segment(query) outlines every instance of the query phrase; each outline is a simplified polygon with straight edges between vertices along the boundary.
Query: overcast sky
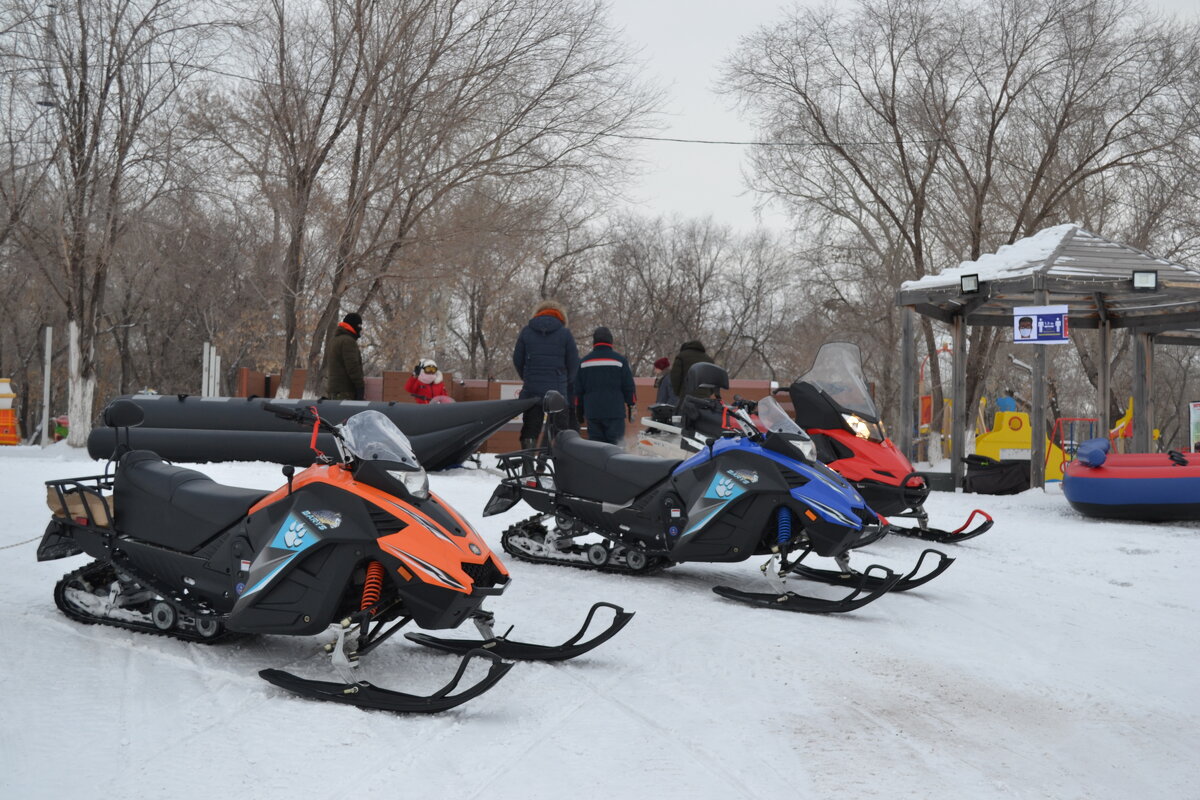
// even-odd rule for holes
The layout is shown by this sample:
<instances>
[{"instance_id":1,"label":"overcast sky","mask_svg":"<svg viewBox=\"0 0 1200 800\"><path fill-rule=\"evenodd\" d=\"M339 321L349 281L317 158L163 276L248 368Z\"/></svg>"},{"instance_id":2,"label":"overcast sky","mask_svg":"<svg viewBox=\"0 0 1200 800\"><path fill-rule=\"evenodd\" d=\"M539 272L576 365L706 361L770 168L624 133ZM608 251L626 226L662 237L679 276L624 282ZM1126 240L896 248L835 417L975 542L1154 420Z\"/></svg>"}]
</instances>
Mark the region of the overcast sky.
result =
<instances>
[{"instance_id":1,"label":"overcast sky","mask_svg":"<svg viewBox=\"0 0 1200 800\"><path fill-rule=\"evenodd\" d=\"M610 0L612 22L633 46L640 48L647 67L646 77L657 82L667 93L661 137L749 141L756 135L751 125L731 108L731 98L713 93L724 59L736 48L739 38L783 16L782 10L793 4L786 0ZM769 207L756 217L754 196L745 188L742 176L747 148L738 146L648 142L638 148L643 163L642 178L629 192L638 211L649 215L710 216L737 229L748 230L760 224L775 229L785 229L788 223L781 212ZM1150 5L1178 14L1200 15L1200 0L1150 0Z\"/></svg>"}]
</instances>

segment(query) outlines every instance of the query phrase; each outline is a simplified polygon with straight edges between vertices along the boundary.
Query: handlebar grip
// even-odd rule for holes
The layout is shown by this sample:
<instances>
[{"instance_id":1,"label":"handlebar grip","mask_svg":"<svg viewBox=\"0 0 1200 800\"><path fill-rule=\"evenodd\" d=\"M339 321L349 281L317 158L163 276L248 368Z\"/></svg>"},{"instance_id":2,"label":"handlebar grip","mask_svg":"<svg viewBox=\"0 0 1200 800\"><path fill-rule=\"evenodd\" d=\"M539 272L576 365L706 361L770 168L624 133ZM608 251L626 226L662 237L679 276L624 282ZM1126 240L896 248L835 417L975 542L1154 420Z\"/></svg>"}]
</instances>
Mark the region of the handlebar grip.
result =
<instances>
[{"instance_id":1,"label":"handlebar grip","mask_svg":"<svg viewBox=\"0 0 1200 800\"><path fill-rule=\"evenodd\" d=\"M304 419L304 412L300 409L270 403L266 403L262 405L263 410L273 413L279 418L298 421Z\"/></svg>"}]
</instances>

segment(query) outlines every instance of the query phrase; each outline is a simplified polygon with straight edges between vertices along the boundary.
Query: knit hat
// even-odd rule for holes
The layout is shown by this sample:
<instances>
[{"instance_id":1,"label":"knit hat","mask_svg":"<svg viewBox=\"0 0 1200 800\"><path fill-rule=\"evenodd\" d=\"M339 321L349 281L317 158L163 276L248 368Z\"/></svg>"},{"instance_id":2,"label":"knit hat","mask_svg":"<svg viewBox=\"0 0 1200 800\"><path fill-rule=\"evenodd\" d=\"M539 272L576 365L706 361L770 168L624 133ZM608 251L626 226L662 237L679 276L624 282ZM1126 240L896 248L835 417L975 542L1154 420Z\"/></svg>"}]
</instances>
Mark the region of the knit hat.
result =
<instances>
[{"instance_id":1,"label":"knit hat","mask_svg":"<svg viewBox=\"0 0 1200 800\"><path fill-rule=\"evenodd\" d=\"M661 357L654 362L654 368L659 370L663 370L667 369L670 365L670 359L666 357Z\"/></svg>"},{"instance_id":2,"label":"knit hat","mask_svg":"<svg viewBox=\"0 0 1200 800\"><path fill-rule=\"evenodd\" d=\"M343 322L353 327L356 333L361 333L362 329L362 318L357 312L350 312L344 317Z\"/></svg>"},{"instance_id":3,"label":"knit hat","mask_svg":"<svg viewBox=\"0 0 1200 800\"><path fill-rule=\"evenodd\" d=\"M610 331L607 327L602 326L595 328L593 334L593 344L607 344L611 346L613 343L613 337Z\"/></svg>"}]
</instances>

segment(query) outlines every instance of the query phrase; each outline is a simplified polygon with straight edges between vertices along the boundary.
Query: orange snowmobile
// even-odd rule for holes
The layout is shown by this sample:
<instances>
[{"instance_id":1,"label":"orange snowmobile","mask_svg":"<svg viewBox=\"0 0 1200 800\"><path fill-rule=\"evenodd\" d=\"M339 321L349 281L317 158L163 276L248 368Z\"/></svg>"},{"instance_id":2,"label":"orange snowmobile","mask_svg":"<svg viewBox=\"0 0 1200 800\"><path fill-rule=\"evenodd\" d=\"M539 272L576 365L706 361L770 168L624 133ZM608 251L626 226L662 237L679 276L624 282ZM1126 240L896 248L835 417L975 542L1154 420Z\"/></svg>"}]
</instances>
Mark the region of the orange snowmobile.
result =
<instances>
[{"instance_id":1,"label":"orange snowmobile","mask_svg":"<svg viewBox=\"0 0 1200 800\"><path fill-rule=\"evenodd\" d=\"M398 712L430 712L448 709L487 691L514 666L504 659L562 660L584 653L615 635L634 615L608 603L595 603L579 633L558 648L514 641L492 632L492 615L481 608L484 599L501 594L511 581L506 569L480 536L453 508L429 491L427 477L404 434L381 412L364 411L335 426L321 420L314 409L275 403L264 407L278 416L313 426L314 448L318 431L332 433L341 458L328 457L299 473L285 466L286 486L270 493L218 484L200 472L168 464L152 452L119 446L104 475L47 482L53 516L37 552L39 562L84 553L96 560L64 576L55 587L55 603L71 619L210 643L232 634L315 635L332 628L334 640L324 646L342 681L314 681L272 668L259 673L267 681L306 697ZM409 633L411 641L464 655L455 675L443 688L426 697L388 690L350 676L359 659L411 621L424 629L454 629L468 619L476 624L482 639L445 639ZM126 434L143 416L134 403L118 399L104 411L105 424ZM471 659L490 661L485 676L455 693ZM600 607L615 612L609 627L582 641Z\"/></svg>"}]
</instances>

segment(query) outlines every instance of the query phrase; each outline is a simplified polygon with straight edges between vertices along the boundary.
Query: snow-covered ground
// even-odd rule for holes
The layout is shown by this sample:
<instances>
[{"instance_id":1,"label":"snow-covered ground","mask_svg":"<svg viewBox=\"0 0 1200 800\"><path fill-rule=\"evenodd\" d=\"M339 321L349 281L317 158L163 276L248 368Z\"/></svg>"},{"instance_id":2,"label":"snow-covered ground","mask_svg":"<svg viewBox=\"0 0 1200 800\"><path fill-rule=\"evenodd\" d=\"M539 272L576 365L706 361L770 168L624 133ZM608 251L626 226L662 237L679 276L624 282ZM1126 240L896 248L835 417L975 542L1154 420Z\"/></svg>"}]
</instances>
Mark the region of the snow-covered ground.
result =
<instances>
[{"instance_id":1,"label":"snow-covered ground","mask_svg":"<svg viewBox=\"0 0 1200 800\"><path fill-rule=\"evenodd\" d=\"M847 614L822 617L746 607L713 595L712 584L764 588L757 561L734 565L684 565L652 578L611 576L506 560L515 581L491 606L501 624L516 623L515 638L554 643L572 634L592 601L608 599L638 613L615 639L571 663L518 665L492 691L457 709L435 716L401 716L297 699L257 678L257 670L272 665L332 680L316 659L316 639L267 637L206 646L70 622L53 606L52 585L84 557L37 564L34 540L45 527L44 480L100 471L80 453L56 448L0 448L0 476L7 522L0 538L0 639L5 645L0 706L0 798L311 798L447 796L458 798L956 798L1200 798L1200 645L1196 572L1200 562L1200 526L1110 523L1082 519L1053 490L1003 498L939 494L929 501L935 524L953 528L978 503L995 514L994 530L952 550L958 561L937 581ZM449 678L456 661L396 637L369 657L364 677L384 686L428 693ZM433 477L433 488L473 520L498 551L501 528L528 513L524 506L486 521L478 516L496 480L490 473L461 470ZM925 546L917 540L891 537L855 555L854 564L908 565ZM253 464L202 467L221 482L269 489L281 483L277 466Z\"/></svg>"}]
</instances>

